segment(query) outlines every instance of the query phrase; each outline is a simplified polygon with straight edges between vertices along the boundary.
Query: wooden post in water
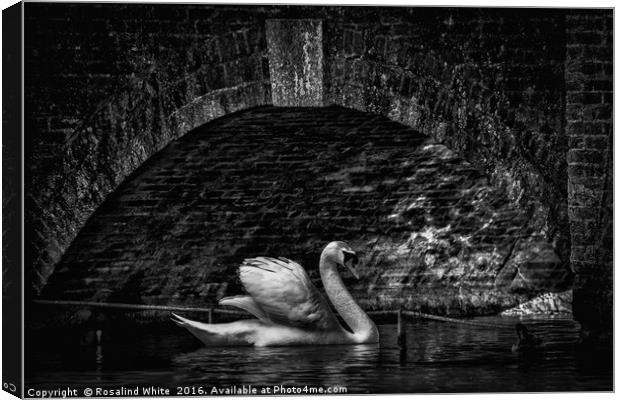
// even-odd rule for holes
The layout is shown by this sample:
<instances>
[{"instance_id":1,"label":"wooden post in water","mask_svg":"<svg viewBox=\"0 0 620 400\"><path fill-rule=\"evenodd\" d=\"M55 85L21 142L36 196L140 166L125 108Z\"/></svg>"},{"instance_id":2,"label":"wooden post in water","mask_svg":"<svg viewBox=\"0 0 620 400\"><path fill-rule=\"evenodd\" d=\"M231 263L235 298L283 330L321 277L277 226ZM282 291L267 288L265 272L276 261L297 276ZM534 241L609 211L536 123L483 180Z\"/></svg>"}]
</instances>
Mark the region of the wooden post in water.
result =
<instances>
[{"instance_id":1,"label":"wooden post in water","mask_svg":"<svg viewBox=\"0 0 620 400\"><path fill-rule=\"evenodd\" d=\"M213 308L209 308L208 313L208 323L211 324L213 323Z\"/></svg>"},{"instance_id":2,"label":"wooden post in water","mask_svg":"<svg viewBox=\"0 0 620 400\"><path fill-rule=\"evenodd\" d=\"M406 337L406 329L402 314L402 309L399 308L398 312L397 313L397 343L401 350L406 350L407 348Z\"/></svg>"}]
</instances>

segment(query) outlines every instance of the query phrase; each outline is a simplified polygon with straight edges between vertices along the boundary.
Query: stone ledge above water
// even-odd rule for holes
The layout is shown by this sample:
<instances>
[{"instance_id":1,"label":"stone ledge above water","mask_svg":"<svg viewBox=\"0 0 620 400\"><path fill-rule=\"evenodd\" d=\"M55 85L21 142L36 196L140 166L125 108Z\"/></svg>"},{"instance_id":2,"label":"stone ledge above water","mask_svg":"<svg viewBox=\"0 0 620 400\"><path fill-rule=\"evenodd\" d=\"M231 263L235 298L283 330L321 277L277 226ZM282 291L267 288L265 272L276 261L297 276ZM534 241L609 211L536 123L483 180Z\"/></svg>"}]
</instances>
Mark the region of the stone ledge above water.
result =
<instances>
[{"instance_id":1,"label":"stone ledge above water","mask_svg":"<svg viewBox=\"0 0 620 400\"><path fill-rule=\"evenodd\" d=\"M523 316L546 315L561 315L572 316L572 305L573 293L571 289L566 291L557 293L545 293L515 307L504 311L499 315L503 316Z\"/></svg>"}]
</instances>

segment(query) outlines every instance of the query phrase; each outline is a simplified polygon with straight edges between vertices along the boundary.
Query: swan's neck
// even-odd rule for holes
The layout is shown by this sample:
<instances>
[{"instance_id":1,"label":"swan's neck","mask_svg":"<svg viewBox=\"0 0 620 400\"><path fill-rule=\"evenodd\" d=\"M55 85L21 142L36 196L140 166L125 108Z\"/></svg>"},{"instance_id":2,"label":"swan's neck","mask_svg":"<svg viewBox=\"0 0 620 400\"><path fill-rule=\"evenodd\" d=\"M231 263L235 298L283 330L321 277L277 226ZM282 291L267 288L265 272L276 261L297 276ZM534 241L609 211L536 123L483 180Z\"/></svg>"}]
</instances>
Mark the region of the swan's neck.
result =
<instances>
[{"instance_id":1,"label":"swan's neck","mask_svg":"<svg viewBox=\"0 0 620 400\"><path fill-rule=\"evenodd\" d=\"M353 331L354 335L362 341L371 341L378 338L378 332L374 323L356 302L344 285L342 280L338 272L336 264L322 255L320 262L320 272L325 291L330 300L342 318Z\"/></svg>"}]
</instances>

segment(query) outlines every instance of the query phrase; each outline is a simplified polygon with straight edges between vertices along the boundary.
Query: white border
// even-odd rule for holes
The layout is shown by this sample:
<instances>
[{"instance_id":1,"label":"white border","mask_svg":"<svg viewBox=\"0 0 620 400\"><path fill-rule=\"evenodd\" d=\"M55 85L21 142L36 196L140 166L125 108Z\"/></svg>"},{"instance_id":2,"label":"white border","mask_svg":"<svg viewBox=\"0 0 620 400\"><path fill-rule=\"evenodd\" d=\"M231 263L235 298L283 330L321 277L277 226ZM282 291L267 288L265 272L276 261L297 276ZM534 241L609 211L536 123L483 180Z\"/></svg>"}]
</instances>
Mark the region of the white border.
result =
<instances>
[{"instance_id":1,"label":"white border","mask_svg":"<svg viewBox=\"0 0 620 400\"><path fill-rule=\"evenodd\" d=\"M502 0L479 2L461 0L439 1L434 2L410 0L368 1L341 0L337 1L298 0L278 1L232 1L222 0L200 1L126 0L122 3L164 3L187 4L244 4L248 5L271 4L345 5L401 6L480 7L546 7L569 8L615 8L615 1L592 0L587 2L574 0L556 1L547 1L524 0L519 2ZM446 395L390 395L372 396L377 398L386 399L396 396L401 397L414 397L421 400L435 399L472 398L515 399L521 396L539 399L555 399L570 400L585 397L596 399L614 398L614 393L570 392L572 393L516 394L487 394L483 393ZM615 11L614 14L614 109L619 97L615 85L615 76L620 68L615 61L615 57L618 40L616 30ZM620 231L618 227L614 204L614 252L620 248ZM618 291L614 289L614 331L618 332ZM368 399L370 396L362 396L349 395L345 396L320 396L324 399ZM620 184L619 168L616 163L614 167L614 201L616 189ZM0 0L0 5L3 10L17 2L9 0ZM16 399L16 398L1 390L0 400ZM614 156L618 151L620 145L615 138L614 149ZM288 399L305 399L309 396L287 396ZM618 346L614 346L614 358L617 359L619 353ZM614 375L614 387L618 388L618 374ZM614 127L619 120L614 112ZM22 91L22 122L24 94ZM119 1L99 1L99 2L120 3ZM97 2L93 0L85 0L81 3ZM23 159L23 131L22 133L22 161ZM23 164L22 166L22 192L23 188ZM616 265L614 261L614 283ZM3 159L0 151L0 165ZM199 397L189 397L186 399L196 399ZM22 222L23 220L23 202L22 204ZM0 331L0 343L3 335ZM23 46L23 31L22 33L22 48ZM22 327L24 321L22 312ZM2 372L0 362L0 377ZM242 395L234 398L244 398ZM62 1L66 2L79 2L77 1Z\"/></svg>"}]
</instances>

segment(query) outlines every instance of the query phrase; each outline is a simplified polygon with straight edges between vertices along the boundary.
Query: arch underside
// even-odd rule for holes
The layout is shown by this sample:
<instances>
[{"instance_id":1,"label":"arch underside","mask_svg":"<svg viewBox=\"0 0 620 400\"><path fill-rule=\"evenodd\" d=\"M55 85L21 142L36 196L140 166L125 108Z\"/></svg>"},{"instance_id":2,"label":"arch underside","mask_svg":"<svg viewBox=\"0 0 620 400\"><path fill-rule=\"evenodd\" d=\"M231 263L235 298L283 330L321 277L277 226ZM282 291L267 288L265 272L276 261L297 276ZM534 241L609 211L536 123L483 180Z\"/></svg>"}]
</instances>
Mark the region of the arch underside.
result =
<instances>
[{"instance_id":1,"label":"arch underside","mask_svg":"<svg viewBox=\"0 0 620 400\"><path fill-rule=\"evenodd\" d=\"M176 14L174 6L151 7L146 5L117 10L113 7L57 8L73 18L49 21L68 46L67 59L34 76L28 70L61 54L45 46L45 25L27 36L27 88L41 95L27 97L28 138L34 137L26 168L26 270L34 297L106 300L122 299L156 303L187 302L201 305L238 288L231 278L239 257L274 252L303 262L312 271L321 243L339 235L365 250L368 270L362 283L347 282L368 307L382 308L398 303L443 312L476 312L502 309L530 296L518 293L563 289L574 271L579 321L604 319L611 304L611 229L606 232L605 215L611 215L611 84L609 34L601 33L600 72L582 54L584 36L572 34L585 26L608 26L611 15L573 11L427 8L354 8L342 7L262 8L189 6ZM270 179L282 190L270 202L260 197L254 199L234 173ZM294 146L290 156L257 145L251 158L262 167L251 167L242 150L254 129L277 143ZM89 49L108 52L105 66L75 62ZM217 202L196 186L201 177L191 165L205 173L207 185L228 200ZM345 132L336 142L312 141L310 137L326 138L320 125ZM186 158L201 148L210 159L231 157L219 165ZM27 5L31 19L48 20L46 5ZM91 29L105 35L82 35L80 29L94 13L100 19ZM370 125L392 132L381 140L366 131ZM266 167L275 163L290 175L279 175ZM317 199L317 192L327 192L333 200ZM306 178L302 183L291 176L295 170ZM314 106L304 110L271 106ZM249 204L255 206L245 218L242 209ZM162 18L169 33L157 31ZM325 163L313 165L308 153ZM222 178L219 167L234 172ZM246 130L225 133L232 125ZM217 241L208 231L224 233ZM163 180L149 186L142 179ZM602 287L607 300L594 294ZM221 143L206 139L220 135ZM264 132L268 125L280 132ZM166 267L173 275L163 279Z\"/></svg>"},{"instance_id":2,"label":"arch underside","mask_svg":"<svg viewBox=\"0 0 620 400\"><path fill-rule=\"evenodd\" d=\"M62 258L42 293L42 298L150 304L176 304L202 306L215 303L221 297L241 292L235 269L244 258L262 255L287 257L303 264L316 284L320 285L316 267L322 246L333 240L345 240L361 252L362 280L345 279L364 308L383 309L401 306L438 313L465 314L491 313L513 306L541 291L566 288L566 267L562 265L542 232L532 225L529 213L510 200L504 188L494 187L483 173L443 145L410 128L379 116L338 107L302 108L260 107L221 118L178 138L145 163L102 204L85 225Z\"/></svg>"}]
</instances>

